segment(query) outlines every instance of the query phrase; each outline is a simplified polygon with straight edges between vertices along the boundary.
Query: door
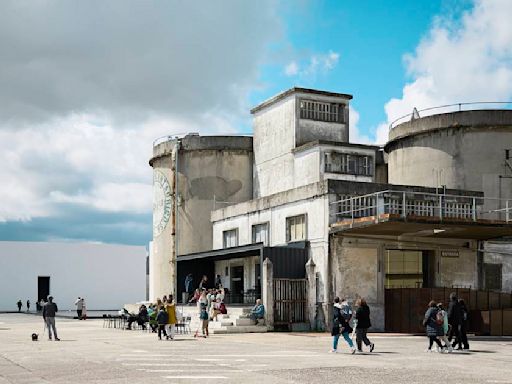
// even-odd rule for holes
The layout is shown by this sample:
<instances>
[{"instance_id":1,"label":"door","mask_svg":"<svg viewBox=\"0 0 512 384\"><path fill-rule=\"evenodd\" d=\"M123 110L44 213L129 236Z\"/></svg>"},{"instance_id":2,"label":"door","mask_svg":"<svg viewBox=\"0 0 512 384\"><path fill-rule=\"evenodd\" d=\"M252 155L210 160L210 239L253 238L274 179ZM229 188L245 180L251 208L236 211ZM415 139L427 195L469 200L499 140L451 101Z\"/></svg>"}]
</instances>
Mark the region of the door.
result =
<instances>
[{"instance_id":1,"label":"door","mask_svg":"<svg viewBox=\"0 0 512 384\"><path fill-rule=\"evenodd\" d=\"M38 302L42 299L46 300L50 293L50 276L38 276Z\"/></svg>"},{"instance_id":2,"label":"door","mask_svg":"<svg viewBox=\"0 0 512 384\"><path fill-rule=\"evenodd\" d=\"M239 303L243 302L244 280L244 270L243 266L232 266L231 269L231 297L233 303Z\"/></svg>"}]
</instances>

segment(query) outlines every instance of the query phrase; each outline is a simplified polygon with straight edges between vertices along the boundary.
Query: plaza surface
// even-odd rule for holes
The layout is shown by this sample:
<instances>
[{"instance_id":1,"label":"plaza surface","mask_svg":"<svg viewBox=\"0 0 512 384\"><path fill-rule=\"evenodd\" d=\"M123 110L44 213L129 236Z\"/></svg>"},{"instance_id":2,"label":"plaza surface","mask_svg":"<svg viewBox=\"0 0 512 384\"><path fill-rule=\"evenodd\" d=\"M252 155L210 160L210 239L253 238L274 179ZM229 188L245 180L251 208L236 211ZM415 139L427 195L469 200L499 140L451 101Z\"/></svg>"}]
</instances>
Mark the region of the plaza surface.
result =
<instances>
[{"instance_id":1,"label":"plaza surface","mask_svg":"<svg viewBox=\"0 0 512 384\"><path fill-rule=\"evenodd\" d=\"M207 339L178 334L175 341L158 341L155 334L142 331L126 331L103 327L103 320L80 321L62 318L56 318L60 342L48 342L41 317L25 314L0 314L0 383L211 383L326 383L331 382L394 383L423 383L436 381L454 383L512 383L512 339L486 340L470 340L471 350L449 354L425 353L426 337L377 334L369 335L376 345L375 352L352 355L341 339L338 355L329 353L332 338L327 334L273 333L261 334L215 335ZM40 335L39 342L32 342L30 336L34 331Z\"/></svg>"}]
</instances>

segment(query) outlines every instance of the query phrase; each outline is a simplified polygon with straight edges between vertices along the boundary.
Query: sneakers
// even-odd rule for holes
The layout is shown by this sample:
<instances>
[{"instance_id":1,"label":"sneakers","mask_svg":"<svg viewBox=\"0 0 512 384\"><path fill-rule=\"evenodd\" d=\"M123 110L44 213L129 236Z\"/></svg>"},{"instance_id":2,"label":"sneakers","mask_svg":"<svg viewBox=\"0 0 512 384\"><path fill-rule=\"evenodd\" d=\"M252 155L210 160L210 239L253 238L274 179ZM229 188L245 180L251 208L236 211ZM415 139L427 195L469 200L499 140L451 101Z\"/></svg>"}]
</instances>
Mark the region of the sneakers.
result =
<instances>
[{"instance_id":1,"label":"sneakers","mask_svg":"<svg viewBox=\"0 0 512 384\"><path fill-rule=\"evenodd\" d=\"M332 349L331 348L330 353L337 353L337 350L336 349Z\"/></svg>"},{"instance_id":2,"label":"sneakers","mask_svg":"<svg viewBox=\"0 0 512 384\"><path fill-rule=\"evenodd\" d=\"M371 343L370 346L370 352L373 352L375 346L374 343Z\"/></svg>"},{"instance_id":3,"label":"sneakers","mask_svg":"<svg viewBox=\"0 0 512 384\"><path fill-rule=\"evenodd\" d=\"M60 339L56 337L55 336L55 341L60 341Z\"/></svg>"},{"instance_id":4,"label":"sneakers","mask_svg":"<svg viewBox=\"0 0 512 384\"><path fill-rule=\"evenodd\" d=\"M356 348L355 347L351 347L351 354L355 354L356 352Z\"/></svg>"},{"instance_id":5,"label":"sneakers","mask_svg":"<svg viewBox=\"0 0 512 384\"><path fill-rule=\"evenodd\" d=\"M427 353L431 353L433 351L429 348L428 348L424 351Z\"/></svg>"}]
</instances>

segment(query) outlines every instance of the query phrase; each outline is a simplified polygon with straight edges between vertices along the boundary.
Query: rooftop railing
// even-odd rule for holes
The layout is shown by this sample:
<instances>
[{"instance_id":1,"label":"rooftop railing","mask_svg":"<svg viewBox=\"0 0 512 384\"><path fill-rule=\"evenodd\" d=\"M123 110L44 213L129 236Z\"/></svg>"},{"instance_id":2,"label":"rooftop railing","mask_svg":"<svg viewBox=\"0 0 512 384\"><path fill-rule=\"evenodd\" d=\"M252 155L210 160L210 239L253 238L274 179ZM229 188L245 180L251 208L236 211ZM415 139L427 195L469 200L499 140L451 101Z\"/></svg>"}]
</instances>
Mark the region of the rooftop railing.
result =
<instances>
[{"instance_id":1,"label":"rooftop railing","mask_svg":"<svg viewBox=\"0 0 512 384\"><path fill-rule=\"evenodd\" d=\"M468 102L451 104L432 107L414 111L398 118L391 122L389 126L389 131L400 124L410 121L417 112L418 116L415 118L419 118L429 116L436 114L474 110L499 109L512 109L512 101L501 101L497 102Z\"/></svg>"},{"instance_id":2,"label":"rooftop railing","mask_svg":"<svg viewBox=\"0 0 512 384\"><path fill-rule=\"evenodd\" d=\"M454 220L471 221L488 220L512 224L512 199L485 198L481 196L439 194L418 192L386 190L371 194L349 197L331 203L334 207L337 222L346 221L353 223L355 219L366 217L374 217L378 220L381 215L385 214L398 215L404 219L415 217L433 218L442 221Z\"/></svg>"}]
</instances>

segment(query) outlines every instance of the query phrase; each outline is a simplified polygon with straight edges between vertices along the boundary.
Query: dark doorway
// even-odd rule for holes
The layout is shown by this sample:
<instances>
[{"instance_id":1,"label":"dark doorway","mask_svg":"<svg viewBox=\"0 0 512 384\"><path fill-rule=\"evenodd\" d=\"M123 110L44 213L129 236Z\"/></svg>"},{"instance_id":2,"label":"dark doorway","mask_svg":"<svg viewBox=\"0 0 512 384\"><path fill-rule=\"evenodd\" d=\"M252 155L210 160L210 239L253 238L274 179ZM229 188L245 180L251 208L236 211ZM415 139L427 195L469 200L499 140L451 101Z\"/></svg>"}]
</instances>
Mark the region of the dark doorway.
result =
<instances>
[{"instance_id":1,"label":"dark doorway","mask_svg":"<svg viewBox=\"0 0 512 384\"><path fill-rule=\"evenodd\" d=\"M261 292L261 267L259 263L255 265L255 286L256 292Z\"/></svg>"},{"instance_id":2,"label":"dark doorway","mask_svg":"<svg viewBox=\"0 0 512 384\"><path fill-rule=\"evenodd\" d=\"M47 300L47 298L50 293L50 277L48 276L38 276L38 302L42 299Z\"/></svg>"},{"instance_id":3,"label":"dark doorway","mask_svg":"<svg viewBox=\"0 0 512 384\"><path fill-rule=\"evenodd\" d=\"M244 270L243 266L235 266L231 268L231 303L239 303L243 302L244 284Z\"/></svg>"}]
</instances>

